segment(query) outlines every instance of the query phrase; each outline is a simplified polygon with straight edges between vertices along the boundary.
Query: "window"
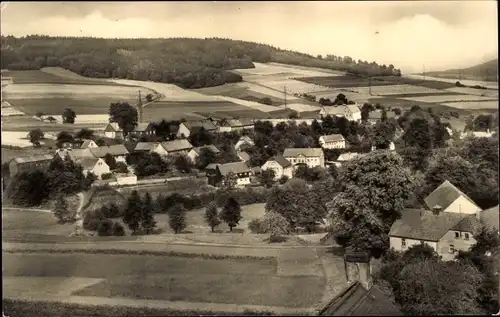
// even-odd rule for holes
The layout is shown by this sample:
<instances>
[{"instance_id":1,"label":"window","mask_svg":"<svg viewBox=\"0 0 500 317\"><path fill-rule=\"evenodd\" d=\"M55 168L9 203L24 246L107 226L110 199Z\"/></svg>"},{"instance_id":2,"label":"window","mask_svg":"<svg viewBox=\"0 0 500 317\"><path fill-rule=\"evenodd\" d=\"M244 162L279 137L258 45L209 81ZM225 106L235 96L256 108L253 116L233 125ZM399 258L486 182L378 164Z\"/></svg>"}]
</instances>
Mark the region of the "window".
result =
<instances>
[{"instance_id":1,"label":"window","mask_svg":"<svg viewBox=\"0 0 500 317\"><path fill-rule=\"evenodd\" d=\"M403 248L406 247L406 240L405 239L401 239L401 245Z\"/></svg>"},{"instance_id":2,"label":"window","mask_svg":"<svg viewBox=\"0 0 500 317\"><path fill-rule=\"evenodd\" d=\"M455 237L457 240L460 236L460 233L459 232L455 232Z\"/></svg>"},{"instance_id":3,"label":"window","mask_svg":"<svg viewBox=\"0 0 500 317\"><path fill-rule=\"evenodd\" d=\"M449 253L455 253L455 250L454 245L450 245L449 248Z\"/></svg>"},{"instance_id":4,"label":"window","mask_svg":"<svg viewBox=\"0 0 500 317\"><path fill-rule=\"evenodd\" d=\"M469 233L465 233L464 236L465 236L465 240L469 240Z\"/></svg>"}]
</instances>

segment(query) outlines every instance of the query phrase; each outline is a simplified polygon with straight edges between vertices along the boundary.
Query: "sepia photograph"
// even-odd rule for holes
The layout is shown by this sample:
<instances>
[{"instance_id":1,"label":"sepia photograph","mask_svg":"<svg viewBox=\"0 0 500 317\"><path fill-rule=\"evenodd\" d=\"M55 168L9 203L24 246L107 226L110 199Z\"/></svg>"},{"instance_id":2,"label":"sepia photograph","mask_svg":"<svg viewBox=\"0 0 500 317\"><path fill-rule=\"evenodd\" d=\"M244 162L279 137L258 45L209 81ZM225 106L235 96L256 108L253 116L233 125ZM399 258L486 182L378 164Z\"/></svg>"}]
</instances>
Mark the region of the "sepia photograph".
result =
<instances>
[{"instance_id":1,"label":"sepia photograph","mask_svg":"<svg viewBox=\"0 0 500 317\"><path fill-rule=\"evenodd\" d=\"M261 315L331 316L499 315L500 287L498 23L498 1L271 1L45 2L1 1L1 63L2 313L6 317L253 316Z\"/></svg>"}]
</instances>

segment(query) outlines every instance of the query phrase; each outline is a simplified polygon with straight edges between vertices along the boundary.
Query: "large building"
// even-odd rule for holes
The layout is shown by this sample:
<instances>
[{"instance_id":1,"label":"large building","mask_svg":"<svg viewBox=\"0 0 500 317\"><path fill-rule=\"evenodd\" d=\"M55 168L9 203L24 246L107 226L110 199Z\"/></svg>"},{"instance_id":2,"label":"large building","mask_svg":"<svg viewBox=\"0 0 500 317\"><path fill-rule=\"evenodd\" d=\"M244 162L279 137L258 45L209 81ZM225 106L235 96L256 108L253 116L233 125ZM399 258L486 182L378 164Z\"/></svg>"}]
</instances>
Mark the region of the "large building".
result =
<instances>
[{"instance_id":1,"label":"large building","mask_svg":"<svg viewBox=\"0 0 500 317\"><path fill-rule=\"evenodd\" d=\"M218 128L218 132L229 132L233 131L250 130L254 128L254 123L252 119L233 119L229 120L222 120Z\"/></svg>"},{"instance_id":2,"label":"large building","mask_svg":"<svg viewBox=\"0 0 500 317\"><path fill-rule=\"evenodd\" d=\"M156 134L151 123L138 123L134 129L128 135L137 138L143 136L151 136ZM105 137L113 139L123 139L124 135L123 131L116 122L108 123L104 129L104 133Z\"/></svg>"},{"instance_id":3,"label":"large building","mask_svg":"<svg viewBox=\"0 0 500 317\"><path fill-rule=\"evenodd\" d=\"M320 116L324 117L328 115L333 116L340 117L344 117L350 121L361 121L361 113L360 109L357 104L348 104L350 105L332 106L323 106L319 112Z\"/></svg>"},{"instance_id":4,"label":"large building","mask_svg":"<svg viewBox=\"0 0 500 317\"><path fill-rule=\"evenodd\" d=\"M319 137L319 143L322 147L324 149L342 149L346 148L346 142L344 138L341 134L334 134L332 135L324 135Z\"/></svg>"},{"instance_id":5,"label":"large building","mask_svg":"<svg viewBox=\"0 0 500 317\"><path fill-rule=\"evenodd\" d=\"M236 179L236 185L239 186L249 185L250 183L251 169L246 162L231 162L233 163L220 164L216 165L215 172L208 177L208 183L214 186L224 185L224 181L228 175L233 174Z\"/></svg>"},{"instance_id":6,"label":"large building","mask_svg":"<svg viewBox=\"0 0 500 317\"><path fill-rule=\"evenodd\" d=\"M476 205L475 202L466 195L456 187L448 181L446 180L438 187L425 198L424 201L426 205L428 210L432 210L437 206L444 212L448 212L466 214L474 214L482 209Z\"/></svg>"},{"instance_id":7,"label":"large building","mask_svg":"<svg viewBox=\"0 0 500 317\"><path fill-rule=\"evenodd\" d=\"M314 167L318 166L324 168L325 166L324 154L322 148L288 148L284 150L283 157L287 159L294 166L300 164L304 164L310 167Z\"/></svg>"},{"instance_id":8,"label":"large building","mask_svg":"<svg viewBox=\"0 0 500 317\"><path fill-rule=\"evenodd\" d=\"M98 177L97 178L101 179L102 175L110 173L110 168L102 158L83 158L78 160L77 159L76 163L81 165L83 169L83 173L86 177L88 173L91 173Z\"/></svg>"},{"instance_id":9,"label":"large building","mask_svg":"<svg viewBox=\"0 0 500 317\"><path fill-rule=\"evenodd\" d=\"M17 157L12 159L9 163L9 170L10 178L17 174L28 171L39 170L47 170L54 157L54 154L45 154L41 155L37 155Z\"/></svg>"}]
</instances>

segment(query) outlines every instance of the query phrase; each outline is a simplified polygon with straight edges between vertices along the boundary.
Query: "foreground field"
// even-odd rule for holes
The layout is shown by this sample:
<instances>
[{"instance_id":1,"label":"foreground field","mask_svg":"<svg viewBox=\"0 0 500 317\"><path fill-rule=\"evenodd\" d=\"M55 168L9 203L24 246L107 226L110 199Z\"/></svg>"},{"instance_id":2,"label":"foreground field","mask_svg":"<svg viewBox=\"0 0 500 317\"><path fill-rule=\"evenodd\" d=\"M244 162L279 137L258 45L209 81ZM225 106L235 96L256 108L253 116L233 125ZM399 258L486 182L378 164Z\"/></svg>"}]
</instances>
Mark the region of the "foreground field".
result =
<instances>
[{"instance_id":1,"label":"foreground field","mask_svg":"<svg viewBox=\"0 0 500 317\"><path fill-rule=\"evenodd\" d=\"M277 271L277 262L269 260L216 260L195 258L124 255L82 254L4 254L4 276L63 277L82 277L104 279L102 282L74 291L73 295L81 296L116 297L136 299L151 299L175 301L217 303L230 304L297 307L309 307L317 304L321 299L324 288L324 279L316 276L278 276ZM44 287L32 290L33 293L44 292ZM4 296L9 296L9 290L4 288ZM101 263L108 263L104 267Z\"/></svg>"}]
</instances>

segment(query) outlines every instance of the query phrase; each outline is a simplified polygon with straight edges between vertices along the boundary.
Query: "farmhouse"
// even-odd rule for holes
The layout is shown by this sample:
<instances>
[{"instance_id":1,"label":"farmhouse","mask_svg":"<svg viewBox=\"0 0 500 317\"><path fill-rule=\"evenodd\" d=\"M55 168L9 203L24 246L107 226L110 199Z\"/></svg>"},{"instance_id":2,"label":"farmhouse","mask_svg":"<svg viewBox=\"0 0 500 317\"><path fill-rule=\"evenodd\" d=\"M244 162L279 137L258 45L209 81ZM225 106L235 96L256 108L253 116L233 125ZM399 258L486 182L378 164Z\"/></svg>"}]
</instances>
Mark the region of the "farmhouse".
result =
<instances>
[{"instance_id":1,"label":"farmhouse","mask_svg":"<svg viewBox=\"0 0 500 317\"><path fill-rule=\"evenodd\" d=\"M289 178L293 178L293 170L292 163L289 161L283 156L274 156L265 163L261 168L262 172L263 171L270 169L274 171L275 177L276 180L282 178L280 177L286 176Z\"/></svg>"},{"instance_id":2,"label":"farmhouse","mask_svg":"<svg viewBox=\"0 0 500 317\"><path fill-rule=\"evenodd\" d=\"M80 140L82 141L79 147L79 148L84 149L91 148L95 148L99 146L92 140L88 139L86 140Z\"/></svg>"},{"instance_id":3,"label":"farmhouse","mask_svg":"<svg viewBox=\"0 0 500 317\"><path fill-rule=\"evenodd\" d=\"M231 120L222 120L219 125L218 130L220 132L227 132L234 131L249 130L254 128L254 123L252 119L233 119Z\"/></svg>"},{"instance_id":4,"label":"farmhouse","mask_svg":"<svg viewBox=\"0 0 500 317\"><path fill-rule=\"evenodd\" d=\"M54 157L54 154L45 154L41 155L37 155L17 157L12 159L9 163L9 170L10 178L17 174L23 172L37 170L37 169L42 170L47 170Z\"/></svg>"},{"instance_id":5,"label":"farmhouse","mask_svg":"<svg viewBox=\"0 0 500 317\"><path fill-rule=\"evenodd\" d=\"M466 251L476 243L474 235L480 228L481 210L474 214L464 214L452 212L444 212L437 206L433 211L414 209L406 209L401 212L402 217L394 222L389 233L390 241L390 246L397 251L405 251L410 247L417 244L426 244L432 247L446 261L454 259L457 251Z\"/></svg>"},{"instance_id":6,"label":"farmhouse","mask_svg":"<svg viewBox=\"0 0 500 317\"><path fill-rule=\"evenodd\" d=\"M83 173L86 177L88 173L92 173L98 177L100 179L103 174L111 173L110 172L110 168L102 158L82 158L84 159L77 160L76 163L81 165L83 169Z\"/></svg>"},{"instance_id":7,"label":"farmhouse","mask_svg":"<svg viewBox=\"0 0 500 317\"><path fill-rule=\"evenodd\" d=\"M346 143L344 137L340 134L335 134L331 135L324 135L319 137L319 143L323 149L342 149L346 147Z\"/></svg>"},{"instance_id":8,"label":"farmhouse","mask_svg":"<svg viewBox=\"0 0 500 317\"><path fill-rule=\"evenodd\" d=\"M242 136L235 145L234 147L236 151L240 150L241 147L245 145L251 146L255 145L254 141L248 136Z\"/></svg>"},{"instance_id":9,"label":"farmhouse","mask_svg":"<svg viewBox=\"0 0 500 317\"><path fill-rule=\"evenodd\" d=\"M134 137L138 137L150 135L155 135L152 123L138 123L136 127L129 134L129 136ZM123 139L124 137L123 131L116 122L108 123L104 129L104 133L105 137L115 139Z\"/></svg>"},{"instance_id":10,"label":"farmhouse","mask_svg":"<svg viewBox=\"0 0 500 317\"><path fill-rule=\"evenodd\" d=\"M462 132L460 136L460 139L464 139L469 137L478 138L489 138L493 136L494 135L494 131L492 132L488 129L486 132L482 131L472 131Z\"/></svg>"},{"instance_id":11,"label":"farmhouse","mask_svg":"<svg viewBox=\"0 0 500 317\"><path fill-rule=\"evenodd\" d=\"M117 162L121 162L126 163L126 155L130 153L129 152L125 146L121 144L116 144L118 145L107 146L103 146L95 148L91 148L89 149L92 154L97 158L103 158L108 154L109 154L114 157Z\"/></svg>"},{"instance_id":12,"label":"farmhouse","mask_svg":"<svg viewBox=\"0 0 500 317\"><path fill-rule=\"evenodd\" d=\"M382 119L382 111L378 110L374 110L376 111L372 111L369 113L367 121L371 124L374 125L381 121ZM394 112L390 111L386 111L387 119L395 118L395 116Z\"/></svg>"},{"instance_id":13,"label":"farmhouse","mask_svg":"<svg viewBox=\"0 0 500 317\"><path fill-rule=\"evenodd\" d=\"M323 106L318 114L323 117L328 115L333 116L340 117L344 117L350 121L357 121L361 120L361 113L360 109L357 104L347 104L349 105L335 106Z\"/></svg>"},{"instance_id":14,"label":"farmhouse","mask_svg":"<svg viewBox=\"0 0 500 317\"><path fill-rule=\"evenodd\" d=\"M189 151L193 148L192 144L186 139L176 139L178 140L167 141L159 143L152 151L153 152L157 153L162 156L170 155L175 154L185 154L187 155Z\"/></svg>"},{"instance_id":15,"label":"farmhouse","mask_svg":"<svg viewBox=\"0 0 500 317\"><path fill-rule=\"evenodd\" d=\"M148 153L152 151L155 147L159 145L159 142L138 142L133 149L133 152L136 153Z\"/></svg>"},{"instance_id":16,"label":"farmhouse","mask_svg":"<svg viewBox=\"0 0 500 317\"><path fill-rule=\"evenodd\" d=\"M204 120L206 121L200 121L182 122L179 126L176 136L180 138L181 137L188 138L192 133L196 133L197 132L202 128L206 131L210 132L214 132L218 129L217 128L214 124L214 123L209 120Z\"/></svg>"},{"instance_id":17,"label":"farmhouse","mask_svg":"<svg viewBox=\"0 0 500 317\"><path fill-rule=\"evenodd\" d=\"M481 210L471 199L456 187L447 180L438 187L424 199L425 204L429 210L433 210L437 206L445 213L474 214Z\"/></svg>"},{"instance_id":18,"label":"farmhouse","mask_svg":"<svg viewBox=\"0 0 500 317\"><path fill-rule=\"evenodd\" d=\"M270 122L274 128L277 124L284 122L285 123L293 122L297 125L304 123L308 125L311 125L314 120L317 120L318 123L320 123L323 121L321 119L317 119L313 118L305 119L304 118L300 119L293 119L285 118L282 118L278 119L259 119L258 121L266 122ZM302 117L302 112L301 115Z\"/></svg>"},{"instance_id":19,"label":"farmhouse","mask_svg":"<svg viewBox=\"0 0 500 317\"><path fill-rule=\"evenodd\" d=\"M67 157L73 161L75 161L84 158L95 158L94 154L90 151L90 147L86 149L60 149L56 150L56 156L61 157L59 158L64 159Z\"/></svg>"},{"instance_id":20,"label":"farmhouse","mask_svg":"<svg viewBox=\"0 0 500 317\"><path fill-rule=\"evenodd\" d=\"M206 146L194 147L188 152L187 156L194 162L196 162L196 160L200 154L203 149L206 149L216 155L220 153L220 151L216 146L212 145L204 145Z\"/></svg>"},{"instance_id":21,"label":"farmhouse","mask_svg":"<svg viewBox=\"0 0 500 317\"><path fill-rule=\"evenodd\" d=\"M319 148L286 148L284 151L283 156L295 166L298 164L305 164L309 167L317 167L315 166L323 167L325 166L323 149Z\"/></svg>"},{"instance_id":22,"label":"farmhouse","mask_svg":"<svg viewBox=\"0 0 500 317\"><path fill-rule=\"evenodd\" d=\"M345 162L350 161L354 159L362 156L362 154L359 154L355 152L346 152L348 153L344 153L340 154L336 161L334 163L337 167L341 167Z\"/></svg>"},{"instance_id":23,"label":"farmhouse","mask_svg":"<svg viewBox=\"0 0 500 317\"><path fill-rule=\"evenodd\" d=\"M236 153L239 159L244 162L248 162L250 160L250 156L247 152L243 151L237 151L237 153Z\"/></svg>"},{"instance_id":24,"label":"farmhouse","mask_svg":"<svg viewBox=\"0 0 500 317\"><path fill-rule=\"evenodd\" d=\"M104 131L104 133L105 137L115 139L123 139L123 132L121 128L119 127L118 123L114 122L112 123L108 123L105 128Z\"/></svg>"},{"instance_id":25,"label":"farmhouse","mask_svg":"<svg viewBox=\"0 0 500 317\"><path fill-rule=\"evenodd\" d=\"M216 167L215 173L209 176L208 177L208 183L213 186L217 186L224 183L225 179L228 175L232 173L236 178L236 185L241 186L250 184L251 169L246 162L231 162L233 163L219 164Z\"/></svg>"}]
</instances>

